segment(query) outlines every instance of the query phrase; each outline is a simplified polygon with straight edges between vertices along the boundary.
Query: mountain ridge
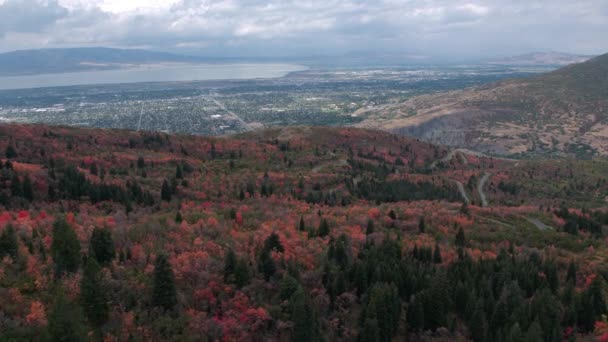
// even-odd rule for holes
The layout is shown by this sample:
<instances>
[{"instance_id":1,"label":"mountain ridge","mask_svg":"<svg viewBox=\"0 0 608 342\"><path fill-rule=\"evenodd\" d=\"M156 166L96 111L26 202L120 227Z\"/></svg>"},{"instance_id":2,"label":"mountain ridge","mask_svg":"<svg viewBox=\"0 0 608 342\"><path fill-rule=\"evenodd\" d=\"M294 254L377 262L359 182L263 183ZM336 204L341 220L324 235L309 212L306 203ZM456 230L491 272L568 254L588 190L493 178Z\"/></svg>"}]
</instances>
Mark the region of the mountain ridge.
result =
<instances>
[{"instance_id":1,"label":"mountain ridge","mask_svg":"<svg viewBox=\"0 0 608 342\"><path fill-rule=\"evenodd\" d=\"M399 104L368 109L358 114L367 118L358 126L382 129L426 139L435 143L467 148L488 153L504 155L546 155L590 157L597 155L608 155L608 53L582 63L570 65L542 75L518 79L511 79L457 91L418 96Z\"/></svg>"}]
</instances>

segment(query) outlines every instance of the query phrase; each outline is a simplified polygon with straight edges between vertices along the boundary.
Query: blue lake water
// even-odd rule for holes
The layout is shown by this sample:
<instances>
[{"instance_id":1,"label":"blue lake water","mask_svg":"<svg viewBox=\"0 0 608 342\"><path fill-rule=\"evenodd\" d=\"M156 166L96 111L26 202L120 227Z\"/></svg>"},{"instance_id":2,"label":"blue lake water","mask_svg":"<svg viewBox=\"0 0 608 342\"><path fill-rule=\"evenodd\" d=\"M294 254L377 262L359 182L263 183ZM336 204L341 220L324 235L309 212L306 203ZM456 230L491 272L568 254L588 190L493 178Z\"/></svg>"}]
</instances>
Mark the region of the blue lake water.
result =
<instances>
[{"instance_id":1,"label":"blue lake water","mask_svg":"<svg viewBox=\"0 0 608 342\"><path fill-rule=\"evenodd\" d=\"M205 64L183 65L162 65L146 66L130 69L109 70L51 74L0 77L0 90L83 85L152 82L165 82L244 79L273 78L282 77L291 72L305 70L306 66L280 63L243 63L239 64Z\"/></svg>"}]
</instances>

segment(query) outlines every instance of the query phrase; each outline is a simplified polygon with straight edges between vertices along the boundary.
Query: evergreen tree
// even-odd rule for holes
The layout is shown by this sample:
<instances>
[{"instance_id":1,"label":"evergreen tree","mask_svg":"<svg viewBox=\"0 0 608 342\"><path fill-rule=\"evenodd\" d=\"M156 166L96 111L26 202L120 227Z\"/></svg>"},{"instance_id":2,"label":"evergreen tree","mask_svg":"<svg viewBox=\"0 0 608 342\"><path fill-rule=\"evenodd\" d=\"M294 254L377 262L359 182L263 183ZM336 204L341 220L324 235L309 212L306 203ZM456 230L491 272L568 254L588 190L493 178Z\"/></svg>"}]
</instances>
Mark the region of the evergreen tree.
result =
<instances>
[{"instance_id":1,"label":"evergreen tree","mask_svg":"<svg viewBox=\"0 0 608 342\"><path fill-rule=\"evenodd\" d=\"M390 342L398 327L401 311L401 302L395 287L385 283L378 283L371 288L368 302L365 308L364 313L363 322L370 322L369 326L365 326L361 336L369 336L378 335L377 341L386 342ZM366 333L365 328L373 329Z\"/></svg>"},{"instance_id":2,"label":"evergreen tree","mask_svg":"<svg viewBox=\"0 0 608 342\"><path fill-rule=\"evenodd\" d=\"M176 167L176 171L175 178L178 179L183 179L183 170L181 166L181 165L178 164Z\"/></svg>"},{"instance_id":3,"label":"evergreen tree","mask_svg":"<svg viewBox=\"0 0 608 342\"><path fill-rule=\"evenodd\" d=\"M85 327L82 321L82 313L78 305L69 301L60 289L60 293L55 297L55 301L50 310L47 327L51 341L64 342L80 342L86 340Z\"/></svg>"},{"instance_id":4,"label":"evergreen tree","mask_svg":"<svg viewBox=\"0 0 608 342\"><path fill-rule=\"evenodd\" d=\"M80 285L80 298L84 313L91 326L98 328L105 324L108 320L109 316L109 308L107 294L106 294L101 273L101 269L95 258L89 257L85 266Z\"/></svg>"},{"instance_id":5,"label":"evergreen tree","mask_svg":"<svg viewBox=\"0 0 608 342\"><path fill-rule=\"evenodd\" d=\"M374 231L374 221L372 219L368 219L366 231L366 235L369 235L373 233Z\"/></svg>"},{"instance_id":6,"label":"evergreen tree","mask_svg":"<svg viewBox=\"0 0 608 342\"><path fill-rule=\"evenodd\" d=\"M32 183L30 178L27 174L24 178L22 185L22 194L24 198L31 202L34 198Z\"/></svg>"},{"instance_id":7,"label":"evergreen tree","mask_svg":"<svg viewBox=\"0 0 608 342\"><path fill-rule=\"evenodd\" d=\"M393 219L391 220L396 220L397 218L397 216L395 212L393 212L395 211L391 209L388 214L389 218Z\"/></svg>"},{"instance_id":8,"label":"evergreen tree","mask_svg":"<svg viewBox=\"0 0 608 342\"><path fill-rule=\"evenodd\" d=\"M533 322L528 329L528 330L525 337L525 341L528 342L536 342L543 341L543 332L540 324L537 317Z\"/></svg>"},{"instance_id":9,"label":"evergreen tree","mask_svg":"<svg viewBox=\"0 0 608 342\"><path fill-rule=\"evenodd\" d=\"M17 152L15 148L12 144L10 144L6 147L5 151L5 155L7 159L12 159L17 157Z\"/></svg>"},{"instance_id":10,"label":"evergreen tree","mask_svg":"<svg viewBox=\"0 0 608 342\"><path fill-rule=\"evenodd\" d=\"M111 231L109 229L96 227L93 231L90 240L89 249L90 247L90 255L96 259L99 264L103 266L110 264L115 257L116 253Z\"/></svg>"},{"instance_id":11,"label":"evergreen tree","mask_svg":"<svg viewBox=\"0 0 608 342\"><path fill-rule=\"evenodd\" d=\"M425 217L421 217L420 221L418 226L419 230L420 233L424 233L426 229L426 224L424 218Z\"/></svg>"},{"instance_id":12,"label":"evergreen tree","mask_svg":"<svg viewBox=\"0 0 608 342\"><path fill-rule=\"evenodd\" d=\"M424 315L424 306L422 301L419 297L414 297L410 303L408 307L407 314L407 321L409 326L412 331L416 332L422 330L424 327L425 318Z\"/></svg>"},{"instance_id":13,"label":"evergreen tree","mask_svg":"<svg viewBox=\"0 0 608 342\"><path fill-rule=\"evenodd\" d=\"M270 280L271 277L275 274L276 270L276 266L274 261L272 258L269 250L263 250L260 256L260 265L259 263L260 270L263 274L266 281Z\"/></svg>"},{"instance_id":14,"label":"evergreen tree","mask_svg":"<svg viewBox=\"0 0 608 342\"><path fill-rule=\"evenodd\" d=\"M10 256L15 262L18 257L18 242L16 233L14 227L10 224L8 224L0 236L0 261L6 256Z\"/></svg>"},{"instance_id":15,"label":"evergreen tree","mask_svg":"<svg viewBox=\"0 0 608 342\"><path fill-rule=\"evenodd\" d=\"M233 279L233 274L235 273L237 262L237 257L233 250L229 249L226 253L225 255L224 262L224 281L227 282L231 282L235 279Z\"/></svg>"},{"instance_id":16,"label":"evergreen tree","mask_svg":"<svg viewBox=\"0 0 608 342\"><path fill-rule=\"evenodd\" d=\"M168 259L167 256L161 254L156 257L153 279L153 293L152 302L154 306L163 308L165 310L171 310L177 303L177 296L173 271Z\"/></svg>"},{"instance_id":17,"label":"evergreen tree","mask_svg":"<svg viewBox=\"0 0 608 342\"><path fill-rule=\"evenodd\" d=\"M175 222L179 224L180 223L184 220L183 219L182 215L180 211L177 211L175 218Z\"/></svg>"},{"instance_id":18,"label":"evergreen tree","mask_svg":"<svg viewBox=\"0 0 608 342\"><path fill-rule=\"evenodd\" d=\"M576 278L577 280L576 272L577 274L576 263L575 265L574 261L570 261L568 268L566 280L567 282L571 282L574 284L576 284Z\"/></svg>"},{"instance_id":19,"label":"evergreen tree","mask_svg":"<svg viewBox=\"0 0 608 342\"><path fill-rule=\"evenodd\" d=\"M56 275L60 275L65 272L72 273L78 270L81 259L81 247L76 234L66 221L64 217L58 217L53 224L51 252L52 257L55 264L55 269Z\"/></svg>"},{"instance_id":20,"label":"evergreen tree","mask_svg":"<svg viewBox=\"0 0 608 342\"><path fill-rule=\"evenodd\" d=\"M249 283L250 279L250 273L249 268L247 262L243 259L238 259L236 265L234 273L234 281L237 288L241 288Z\"/></svg>"},{"instance_id":21,"label":"evergreen tree","mask_svg":"<svg viewBox=\"0 0 608 342\"><path fill-rule=\"evenodd\" d=\"M291 314L291 320L294 325L293 330L292 341L297 342L310 342L319 341L320 339L317 319L313 308L307 296L301 286L300 286L290 298Z\"/></svg>"},{"instance_id":22,"label":"evergreen tree","mask_svg":"<svg viewBox=\"0 0 608 342\"><path fill-rule=\"evenodd\" d=\"M23 195L23 188L20 180L17 174L15 173L14 173L11 179L11 185L10 190L11 188L11 195L15 197L19 197Z\"/></svg>"},{"instance_id":23,"label":"evergreen tree","mask_svg":"<svg viewBox=\"0 0 608 342\"><path fill-rule=\"evenodd\" d=\"M471 333L471 336L474 342L481 342L485 341L487 335L488 329L486 317L484 310L484 304L482 299L479 299L475 306L469 325L469 329Z\"/></svg>"},{"instance_id":24,"label":"evergreen tree","mask_svg":"<svg viewBox=\"0 0 608 342\"><path fill-rule=\"evenodd\" d=\"M442 258L439 244L436 244L435 247L433 255L433 261L435 264L439 264L442 263Z\"/></svg>"},{"instance_id":25,"label":"evergreen tree","mask_svg":"<svg viewBox=\"0 0 608 342\"><path fill-rule=\"evenodd\" d=\"M459 247L465 247L466 245L466 240L464 231L462 227L459 227L457 234L456 233L455 245Z\"/></svg>"},{"instance_id":26,"label":"evergreen tree","mask_svg":"<svg viewBox=\"0 0 608 342\"><path fill-rule=\"evenodd\" d=\"M171 186L167 180L165 179L162 184L161 193L161 199L165 201L170 202L172 197L172 190Z\"/></svg>"},{"instance_id":27,"label":"evergreen tree","mask_svg":"<svg viewBox=\"0 0 608 342\"><path fill-rule=\"evenodd\" d=\"M323 237L329 235L329 225L327 219L323 218L320 223L318 230L318 236Z\"/></svg>"},{"instance_id":28,"label":"evergreen tree","mask_svg":"<svg viewBox=\"0 0 608 342\"><path fill-rule=\"evenodd\" d=\"M299 224L299 230L302 231L306 231L306 228L305 223L303 217L304 216L301 216Z\"/></svg>"}]
</instances>

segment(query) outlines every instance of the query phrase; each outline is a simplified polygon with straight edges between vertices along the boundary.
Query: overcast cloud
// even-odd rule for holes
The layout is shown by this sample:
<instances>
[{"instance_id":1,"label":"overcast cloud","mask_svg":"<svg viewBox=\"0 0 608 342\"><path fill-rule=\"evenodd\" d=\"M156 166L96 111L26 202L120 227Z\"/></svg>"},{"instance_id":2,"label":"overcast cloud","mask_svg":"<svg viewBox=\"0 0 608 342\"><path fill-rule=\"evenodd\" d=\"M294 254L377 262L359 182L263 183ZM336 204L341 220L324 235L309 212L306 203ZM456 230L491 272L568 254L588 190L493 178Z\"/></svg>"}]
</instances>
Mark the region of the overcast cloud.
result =
<instances>
[{"instance_id":1,"label":"overcast cloud","mask_svg":"<svg viewBox=\"0 0 608 342\"><path fill-rule=\"evenodd\" d=\"M269 1L247 0L0 0L0 51L34 48L53 47L102 46L140 48L215 56L292 56L335 55L358 51L461 58L508 55L535 51L558 51L587 54L608 53L608 0L492 0L468 1L446 0L273 0Z\"/></svg>"}]
</instances>

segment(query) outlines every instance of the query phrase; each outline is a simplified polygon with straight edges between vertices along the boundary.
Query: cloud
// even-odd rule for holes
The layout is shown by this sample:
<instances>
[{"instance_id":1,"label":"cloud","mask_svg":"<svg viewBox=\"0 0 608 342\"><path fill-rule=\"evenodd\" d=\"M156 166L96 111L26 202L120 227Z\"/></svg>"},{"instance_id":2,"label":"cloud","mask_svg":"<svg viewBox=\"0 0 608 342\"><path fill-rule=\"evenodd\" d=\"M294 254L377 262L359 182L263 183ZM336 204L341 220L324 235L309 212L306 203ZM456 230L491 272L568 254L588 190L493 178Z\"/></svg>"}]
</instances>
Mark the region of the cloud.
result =
<instances>
[{"instance_id":1,"label":"cloud","mask_svg":"<svg viewBox=\"0 0 608 342\"><path fill-rule=\"evenodd\" d=\"M351 51L385 51L419 55L454 56L475 56L509 54L538 50L555 50L583 53L598 53L608 50L608 41L603 36L608 30L608 3L604 0L472 0L468 1L438 0L212 0L0 0L0 46L4 49L101 45L123 47L139 47L211 55L251 56L318 55L342 54Z\"/></svg>"},{"instance_id":2,"label":"cloud","mask_svg":"<svg viewBox=\"0 0 608 342\"><path fill-rule=\"evenodd\" d=\"M0 4L0 37L8 32L21 33L34 33L39 32L52 25L68 14L68 10L60 5L57 0L34 0L30 1L20 0L7 0Z\"/></svg>"}]
</instances>

